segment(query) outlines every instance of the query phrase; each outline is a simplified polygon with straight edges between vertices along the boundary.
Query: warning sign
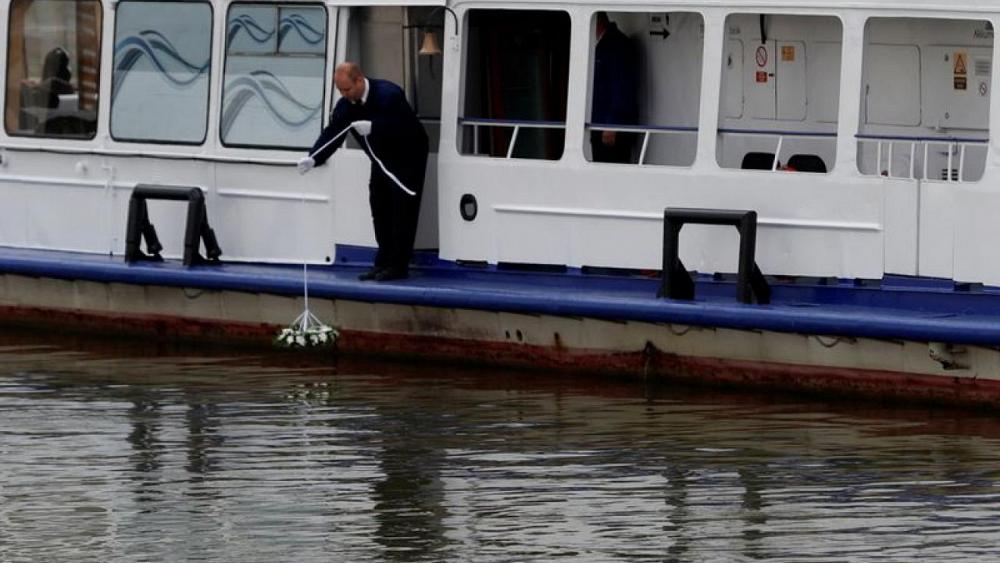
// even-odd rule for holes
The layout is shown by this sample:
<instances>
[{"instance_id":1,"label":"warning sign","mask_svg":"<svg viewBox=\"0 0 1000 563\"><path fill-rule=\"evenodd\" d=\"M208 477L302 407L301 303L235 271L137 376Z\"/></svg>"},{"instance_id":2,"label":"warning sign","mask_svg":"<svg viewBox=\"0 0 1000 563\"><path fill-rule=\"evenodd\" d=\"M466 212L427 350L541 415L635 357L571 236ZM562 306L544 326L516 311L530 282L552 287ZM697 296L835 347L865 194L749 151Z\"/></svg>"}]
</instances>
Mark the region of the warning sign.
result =
<instances>
[{"instance_id":1,"label":"warning sign","mask_svg":"<svg viewBox=\"0 0 1000 563\"><path fill-rule=\"evenodd\" d=\"M781 50L782 56L782 61L789 62L793 62L795 59L796 51L795 46L788 45L790 46L782 46Z\"/></svg>"},{"instance_id":2,"label":"warning sign","mask_svg":"<svg viewBox=\"0 0 1000 563\"><path fill-rule=\"evenodd\" d=\"M758 67L763 67L767 65L768 59L768 49L764 46L759 46L756 51L755 56L756 62Z\"/></svg>"},{"instance_id":3,"label":"warning sign","mask_svg":"<svg viewBox=\"0 0 1000 563\"><path fill-rule=\"evenodd\" d=\"M954 55L954 74L957 76L963 76L967 75L967 55L963 52L956 52Z\"/></svg>"},{"instance_id":4,"label":"warning sign","mask_svg":"<svg viewBox=\"0 0 1000 563\"><path fill-rule=\"evenodd\" d=\"M757 71L756 74L756 82L759 83L767 83L768 81L768 73L763 71Z\"/></svg>"},{"instance_id":5,"label":"warning sign","mask_svg":"<svg viewBox=\"0 0 1000 563\"><path fill-rule=\"evenodd\" d=\"M954 90L967 90L967 78L963 76L954 76Z\"/></svg>"}]
</instances>

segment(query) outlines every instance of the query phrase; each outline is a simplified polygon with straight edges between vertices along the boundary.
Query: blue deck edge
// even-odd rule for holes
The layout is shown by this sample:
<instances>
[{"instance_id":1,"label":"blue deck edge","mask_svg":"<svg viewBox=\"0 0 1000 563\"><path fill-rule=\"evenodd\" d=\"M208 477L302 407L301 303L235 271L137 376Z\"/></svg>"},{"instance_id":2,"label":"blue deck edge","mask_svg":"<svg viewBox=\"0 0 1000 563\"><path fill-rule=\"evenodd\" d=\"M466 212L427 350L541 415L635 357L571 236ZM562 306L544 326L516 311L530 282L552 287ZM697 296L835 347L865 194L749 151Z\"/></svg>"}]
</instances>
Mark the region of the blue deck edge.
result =
<instances>
[{"instance_id":1,"label":"blue deck edge","mask_svg":"<svg viewBox=\"0 0 1000 563\"><path fill-rule=\"evenodd\" d=\"M689 302L656 298L660 282L653 273L626 275L589 274L577 269L555 272L508 271L494 266L470 267L438 259L436 253L419 253L410 279L383 283L357 281L357 274L369 266L371 253L368 249L341 248L333 265L309 266L310 297L371 302L624 321L679 324L747 330L899 340L930 341L1000 346L1000 288L972 286L968 291L948 280L889 276L870 284L859 284L852 280L824 280L813 283L775 283L770 305L745 305L735 301L735 284L706 275L697 277L697 299ZM0 248L0 272L46 278L289 295L302 294L302 266L233 263L186 268L177 261L126 264L120 256L28 249Z\"/></svg>"}]
</instances>

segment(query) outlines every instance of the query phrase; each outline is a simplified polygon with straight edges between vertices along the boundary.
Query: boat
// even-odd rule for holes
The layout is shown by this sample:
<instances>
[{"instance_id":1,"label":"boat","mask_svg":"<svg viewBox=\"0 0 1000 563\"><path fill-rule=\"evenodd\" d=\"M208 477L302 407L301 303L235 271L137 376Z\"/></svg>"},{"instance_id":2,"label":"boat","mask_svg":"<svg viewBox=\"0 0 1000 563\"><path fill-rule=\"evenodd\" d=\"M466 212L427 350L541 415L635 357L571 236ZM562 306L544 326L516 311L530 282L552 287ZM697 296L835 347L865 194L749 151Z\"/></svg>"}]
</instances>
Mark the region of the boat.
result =
<instances>
[{"instance_id":1,"label":"boat","mask_svg":"<svg viewBox=\"0 0 1000 563\"><path fill-rule=\"evenodd\" d=\"M385 353L680 380L989 406L1000 406L1000 239L997 145L992 141L995 31L1000 7L985 0L948 5L932 0L645 1L329 0L322 2L87 0L1 0L4 127L0 137L0 304L5 322L167 337L268 341L300 311L338 330L341 352ZM338 93L330 85L334 67L342 61L357 61L367 74L400 83L432 139L412 277L390 283L359 282L356 275L372 264L374 240L366 198L370 159L352 139L324 166L302 176L294 168L322 129ZM600 13L628 39L637 117L629 122L594 122L595 63ZM633 143L623 163L596 158L592 141L608 132Z\"/></svg>"}]
</instances>

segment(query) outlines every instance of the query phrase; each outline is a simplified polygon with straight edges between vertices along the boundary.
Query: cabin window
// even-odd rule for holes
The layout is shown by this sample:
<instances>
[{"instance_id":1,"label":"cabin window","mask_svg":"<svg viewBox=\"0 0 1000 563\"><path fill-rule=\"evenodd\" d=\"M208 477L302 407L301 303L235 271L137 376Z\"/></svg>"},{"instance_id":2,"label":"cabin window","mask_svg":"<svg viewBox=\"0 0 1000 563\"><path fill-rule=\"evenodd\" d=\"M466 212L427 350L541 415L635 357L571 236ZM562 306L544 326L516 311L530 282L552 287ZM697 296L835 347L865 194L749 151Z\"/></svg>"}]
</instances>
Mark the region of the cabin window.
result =
<instances>
[{"instance_id":1,"label":"cabin window","mask_svg":"<svg viewBox=\"0 0 1000 563\"><path fill-rule=\"evenodd\" d=\"M415 7L381 6L377 7L353 7L349 12L346 60L357 62L367 76L388 80L400 86L428 134L431 152L437 152L440 136L441 89L443 72L443 55L419 55L425 29L434 32L439 43L443 42L444 11L435 7ZM352 136L348 136L345 144L350 148L360 148Z\"/></svg>"},{"instance_id":2,"label":"cabin window","mask_svg":"<svg viewBox=\"0 0 1000 563\"><path fill-rule=\"evenodd\" d=\"M227 146L256 147L298 150L309 148L321 132L325 81L327 20L325 8L317 6L255 4L232 4L227 17L223 99L219 128L222 143Z\"/></svg>"},{"instance_id":3,"label":"cabin window","mask_svg":"<svg viewBox=\"0 0 1000 563\"><path fill-rule=\"evenodd\" d=\"M102 5L94 0L11 0L9 14L7 76L5 114L5 128L9 135L85 139L93 138L96 132L100 68Z\"/></svg>"},{"instance_id":4,"label":"cabin window","mask_svg":"<svg viewBox=\"0 0 1000 563\"><path fill-rule=\"evenodd\" d=\"M212 9L210 4L197 2L156 2L144 1L121 1L116 8L115 46L111 95L111 136L117 140L124 141L198 144L204 142L207 126L212 34Z\"/></svg>"},{"instance_id":5,"label":"cabin window","mask_svg":"<svg viewBox=\"0 0 1000 563\"><path fill-rule=\"evenodd\" d=\"M464 97L459 126L458 148L461 154L503 158L560 159L564 148L570 38L570 17L564 12L530 10L469 10L467 21L467 54L464 71Z\"/></svg>"},{"instance_id":6,"label":"cabin window","mask_svg":"<svg viewBox=\"0 0 1000 563\"><path fill-rule=\"evenodd\" d=\"M988 149L993 41L994 29L988 21L906 18L871 18L865 28L863 68L857 163L861 174L902 179L953 182L972 182L980 180L984 173Z\"/></svg>"},{"instance_id":7,"label":"cabin window","mask_svg":"<svg viewBox=\"0 0 1000 563\"><path fill-rule=\"evenodd\" d=\"M812 173L826 173L832 170L836 157L843 24L836 17L769 14L732 14L726 20L722 67L717 154L718 165L725 168Z\"/></svg>"},{"instance_id":8,"label":"cabin window","mask_svg":"<svg viewBox=\"0 0 1000 563\"><path fill-rule=\"evenodd\" d=\"M697 145L704 29L703 16L692 13L664 13L597 12L591 20L591 54L590 107L584 153L590 161L645 165L650 164L689 166L694 162Z\"/></svg>"}]
</instances>

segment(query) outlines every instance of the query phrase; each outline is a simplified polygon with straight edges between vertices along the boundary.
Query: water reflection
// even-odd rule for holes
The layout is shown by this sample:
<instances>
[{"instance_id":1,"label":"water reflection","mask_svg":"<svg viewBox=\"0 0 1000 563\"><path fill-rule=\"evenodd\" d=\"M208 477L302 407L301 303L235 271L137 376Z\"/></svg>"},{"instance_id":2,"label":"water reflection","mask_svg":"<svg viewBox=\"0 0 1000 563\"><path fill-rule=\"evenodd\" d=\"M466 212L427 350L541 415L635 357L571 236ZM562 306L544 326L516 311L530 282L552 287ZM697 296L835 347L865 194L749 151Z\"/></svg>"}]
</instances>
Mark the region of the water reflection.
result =
<instances>
[{"instance_id":1,"label":"water reflection","mask_svg":"<svg viewBox=\"0 0 1000 563\"><path fill-rule=\"evenodd\" d=\"M978 560L996 558L1000 507L1000 420L995 415L817 402L531 373L519 374L372 363L349 358L248 355L78 342L53 346L30 334L0 334L0 561L85 560L336 561L464 561L585 560L726 561Z\"/></svg>"},{"instance_id":2,"label":"water reflection","mask_svg":"<svg viewBox=\"0 0 1000 563\"><path fill-rule=\"evenodd\" d=\"M440 471L445 464L445 452L436 446L433 429L436 425L419 411L394 412L378 412L381 418L382 448L378 455L382 477L375 483L373 488L377 525L375 539L382 548L382 558L388 560L409 561L430 556L446 547L444 519L446 502ZM430 433L423 430L430 427Z\"/></svg>"}]
</instances>

